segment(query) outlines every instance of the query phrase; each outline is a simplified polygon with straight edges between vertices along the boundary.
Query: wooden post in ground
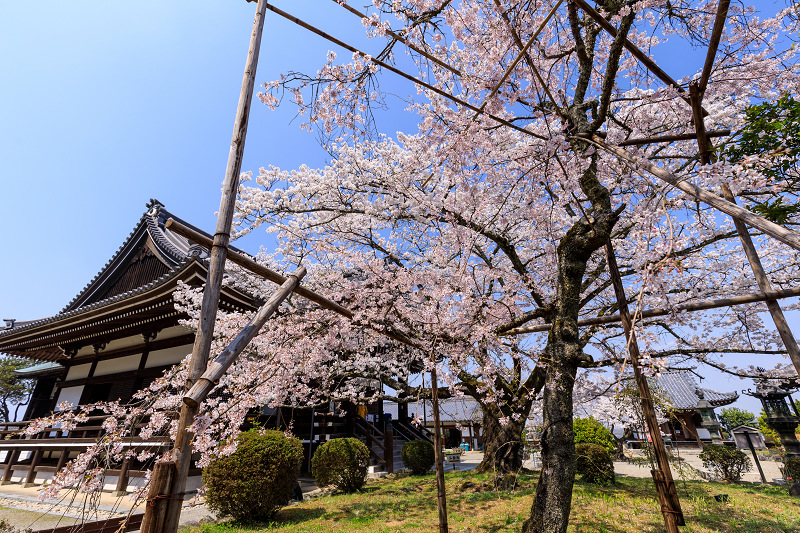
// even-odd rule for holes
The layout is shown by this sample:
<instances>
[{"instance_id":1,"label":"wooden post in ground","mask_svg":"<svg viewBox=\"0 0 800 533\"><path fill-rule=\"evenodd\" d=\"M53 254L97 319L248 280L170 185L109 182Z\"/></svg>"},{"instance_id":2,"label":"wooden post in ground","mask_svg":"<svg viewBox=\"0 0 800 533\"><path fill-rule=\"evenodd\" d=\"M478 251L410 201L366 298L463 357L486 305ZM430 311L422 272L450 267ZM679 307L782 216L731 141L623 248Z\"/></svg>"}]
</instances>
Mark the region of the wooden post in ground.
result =
<instances>
[{"instance_id":1,"label":"wooden post in ground","mask_svg":"<svg viewBox=\"0 0 800 533\"><path fill-rule=\"evenodd\" d=\"M209 261L210 265L203 298L200 321L192 353L187 391L206 370L218 307L220 290L230 238L230 234L249 116L267 1L258 0L237 110L215 233ZM191 435L188 430L198 409L183 402L173 453L176 471L168 486L163 528L151 530L161 533L173 533L177 531L191 458ZM149 506L145 514L152 514L154 506ZM145 522L149 524L155 522L146 518Z\"/></svg>"},{"instance_id":2,"label":"wooden post in ground","mask_svg":"<svg viewBox=\"0 0 800 533\"><path fill-rule=\"evenodd\" d=\"M150 485L147 496L145 514L141 527L141 533L161 533L165 531L165 517L168 504L172 496L168 492L169 488L172 483L176 470L176 466L174 462L160 462L155 464L151 476ZM182 503L182 499L177 503Z\"/></svg>"},{"instance_id":3,"label":"wooden post in ground","mask_svg":"<svg viewBox=\"0 0 800 533\"><path fill-rule=\"evenodd\" d=\"M439 525L439 533L448 533L448 528L446 502L446 494L444 476L444 468L443 464L444 458L442 447L441 429L439 409L438 388L438 384L435 357L431 371L432 402L434 421L434 440L436 477L437 481L437 494Z\"/></svg>"},{"instance_id":4,"label":"wooden post in ground","mask_svg":"<svg viewBox=\"0 0 800 533\"><path fill-rule=\"evenodd\" d=\"M658 495L666 527L668 533L678 533L678 525L685 525L684 519L669 465L665 447L661 436L649 386L646 378L642 372L639 359L640 353L633 328L633 324L627 304L624 288L618 268L611 240L609 239L606 244L607 259L611 280L614 288L634 373L635 381L641 398L644 417L652 443L657 467L651 471Z\"/></svg>"}]
</instances>

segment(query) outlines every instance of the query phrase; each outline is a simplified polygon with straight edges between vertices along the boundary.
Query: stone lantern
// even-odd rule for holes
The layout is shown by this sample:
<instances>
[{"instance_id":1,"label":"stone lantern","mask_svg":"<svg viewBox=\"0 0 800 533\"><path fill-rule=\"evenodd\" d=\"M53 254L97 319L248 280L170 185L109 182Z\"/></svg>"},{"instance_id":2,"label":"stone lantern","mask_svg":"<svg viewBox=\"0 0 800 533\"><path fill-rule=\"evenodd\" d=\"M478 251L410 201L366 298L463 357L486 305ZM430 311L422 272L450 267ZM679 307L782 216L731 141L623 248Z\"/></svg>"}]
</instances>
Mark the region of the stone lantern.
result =
<instances>
[{"instance_id":1,"label":"stone lantern","mask_svg":"<svg viewBox=\"0 0 800 533\"><path fill-rule=\"evenodd\" d=\"M800 420L790 407L787 398L789 394L788 389L793 388L797 384L782 380L769 379L771 380L759 380L756 387L756 392L751 394L761 400L766 416L766 424L778 434L787 457L793 456L800 457L800 445L795 434L795 430Z\"/></svg>"},{"instance_id":2,"label":"stone lantern","mask_svg":"<svg viewBox=\"0 0 800 533\"><path fill-rule=\"evenodd\" d=\"M714 408L704 397L704 392L698 387L695 392L699 399L695 408L696 412L701 416L702 423L702 427L708 430L712 440L712 444L718 445L722 445L722 441L719 430L720 430L720 425L714 413Z\"/></svg>"}]
</instances>

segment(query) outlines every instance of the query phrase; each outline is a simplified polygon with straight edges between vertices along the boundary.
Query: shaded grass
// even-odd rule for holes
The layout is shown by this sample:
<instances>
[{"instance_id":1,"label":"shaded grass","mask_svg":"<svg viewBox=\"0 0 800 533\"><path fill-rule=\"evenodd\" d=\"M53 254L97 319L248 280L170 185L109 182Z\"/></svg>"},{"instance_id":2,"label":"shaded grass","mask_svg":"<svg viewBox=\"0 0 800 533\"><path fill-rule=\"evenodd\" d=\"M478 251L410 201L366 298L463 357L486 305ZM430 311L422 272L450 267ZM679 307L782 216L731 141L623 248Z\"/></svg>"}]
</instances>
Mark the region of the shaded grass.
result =
<instances>
[{"instance_id":1,"label":"shaded grass","mask_svg":"<svg viewBox=\"0 0 800 533\"><path fill-rule=\"evenodd\" d=\"M188 533L259 532L275 531L283 533L320 532L328 533L351 532L387 533L394 532L429 532L438 530L435 478L431 476L401 477L371 481L359 494L339 494L318 498L282 509L271 523L251 524L217 523L183 530ZM800 500L790 497L785 488L749 484L731 485L693 481L679 484L678 491L687 525L681 528L681 533L800 533ZM575 482L569 533L660 533L665 532L652 481L648 479L618 478L618 484L605 487ZM516 490L512 492L495 492L489 475L470 472L457 472L446 474L448 519L451 532L488 533L519 531L530 510L536 481L536 475L524 474L519 476ZM714 494L729 494L728 503L716 502Z\"/></svg>"}]
</instances>

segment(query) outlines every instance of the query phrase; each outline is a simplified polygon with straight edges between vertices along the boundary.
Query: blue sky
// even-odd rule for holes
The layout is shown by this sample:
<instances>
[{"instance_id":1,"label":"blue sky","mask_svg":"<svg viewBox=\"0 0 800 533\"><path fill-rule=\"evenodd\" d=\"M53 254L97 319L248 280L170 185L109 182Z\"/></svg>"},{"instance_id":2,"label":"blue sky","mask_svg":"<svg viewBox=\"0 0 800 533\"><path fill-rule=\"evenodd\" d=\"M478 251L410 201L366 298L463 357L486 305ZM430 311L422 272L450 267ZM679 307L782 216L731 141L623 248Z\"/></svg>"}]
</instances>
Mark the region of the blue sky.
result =
<instances>
[{"instance_id":1,"label":"blue sky","mask_svg":"<svg viewBox=\"0 0 800 533\"><path fill-rule=\"evenodd\" d=\"M149 198L157 198L174 214L210 231L214 226L255 5L244 0L227 1L145 0L129 4L86 0L74 2L43 0L6 3L0 25L0 224L4 252L0 264L0 318L33 319L56 314L93 277L116 250L141 216ZM271 164L285 168L324 164L326 157L314 134L301 131L290 104L273 113L257 101L252 108L243 170L254 170ZM258 83L274 80L290 69L313 73L334 46L268 11L257 78ZM329 0L281 1L274 4L374 54L381 43L366 41L360 21ZM415 117L401 111L403 103L396 101L393 112L381 117L381 131L392 136L396 130L413 131ZM658 58L675 79L687 74L687 57L702 65L703 53ZM253 252L267 239L259 232L236 245ZM410 84L386 79L399 96L416 92ZM745 382L714 378L722 390L741 389Z\"/></svg>"}]
</instances>

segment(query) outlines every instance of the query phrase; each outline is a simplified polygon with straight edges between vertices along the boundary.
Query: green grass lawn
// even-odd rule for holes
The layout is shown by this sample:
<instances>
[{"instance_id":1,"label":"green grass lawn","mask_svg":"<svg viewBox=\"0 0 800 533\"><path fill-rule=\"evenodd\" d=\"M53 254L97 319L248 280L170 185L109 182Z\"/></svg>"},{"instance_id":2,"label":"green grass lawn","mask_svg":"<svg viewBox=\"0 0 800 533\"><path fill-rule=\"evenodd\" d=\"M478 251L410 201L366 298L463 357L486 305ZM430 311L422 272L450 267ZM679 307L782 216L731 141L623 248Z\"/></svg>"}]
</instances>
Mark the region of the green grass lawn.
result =
<instances>
[{"instance_id":1,"label":"green grass lawn","mask_svg":"<svg viewBox=\"0 0 800 533\"><path fill-rule=\"evenodd\" d=\"M273 531L285 533L315 532L334 533L432 532L438 529L435 478L431 475L420 477L407 476L370 481L359 494L337 494L318 498L282 509L270 524L205 524L196 528L184 529L184 533L212 533ZM800 533L800 499L789 497L786 488L748 484L734 485L678 481L678 491L687 525L679 529L684 533L728 532L735 533ZM636 533L665 531L651 479L619 478L616 485L605 488L576 481L569 533ZM536 480L536 475L523 475L518 478L518 488L513 492L494 492L489 476L465 472L447 474L446 479L450 532L518 532L530 509ZM715 494L729 494L728 503L715 502Z\"/></svg>"}]
</instances>

